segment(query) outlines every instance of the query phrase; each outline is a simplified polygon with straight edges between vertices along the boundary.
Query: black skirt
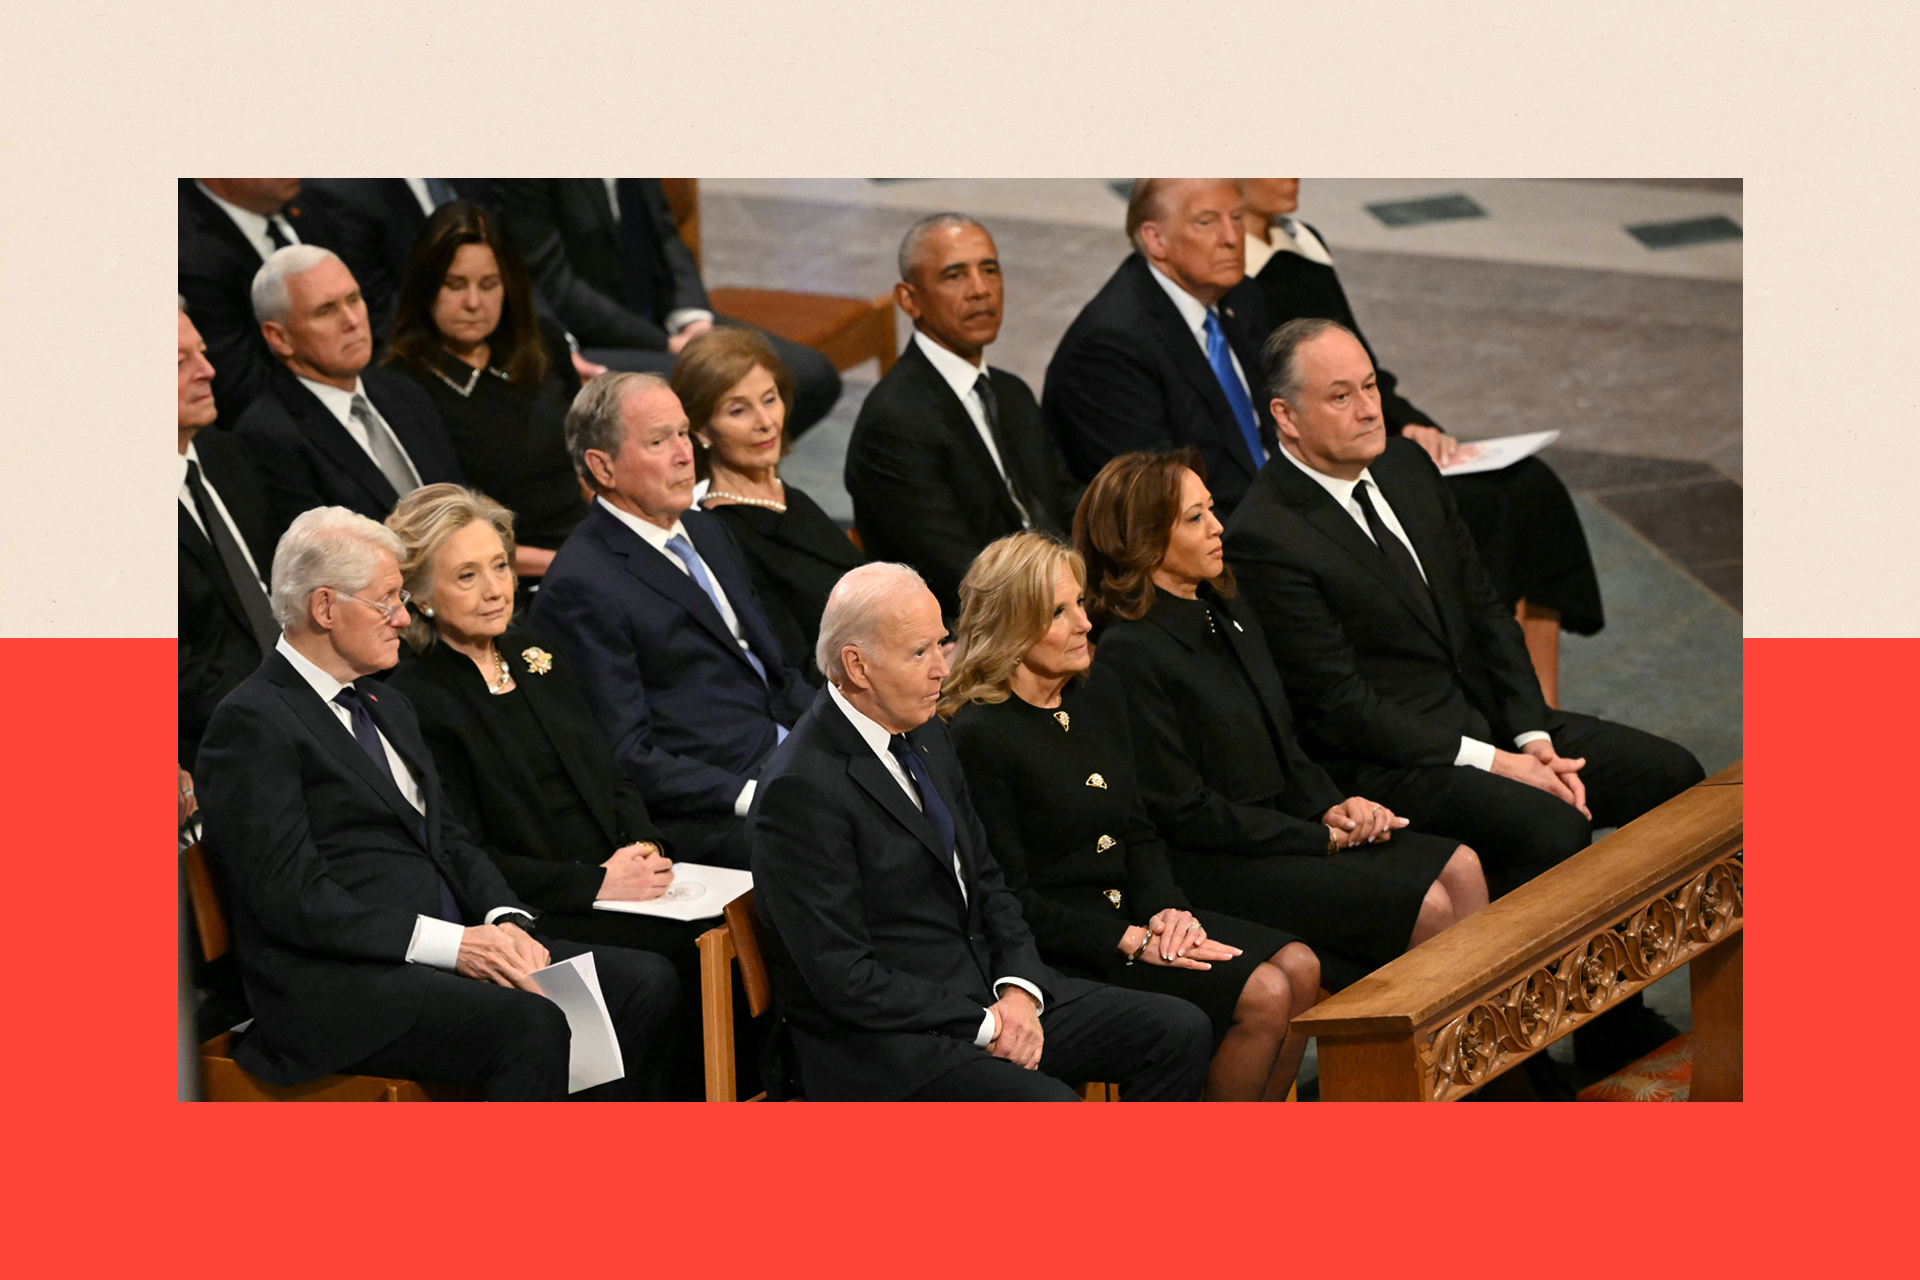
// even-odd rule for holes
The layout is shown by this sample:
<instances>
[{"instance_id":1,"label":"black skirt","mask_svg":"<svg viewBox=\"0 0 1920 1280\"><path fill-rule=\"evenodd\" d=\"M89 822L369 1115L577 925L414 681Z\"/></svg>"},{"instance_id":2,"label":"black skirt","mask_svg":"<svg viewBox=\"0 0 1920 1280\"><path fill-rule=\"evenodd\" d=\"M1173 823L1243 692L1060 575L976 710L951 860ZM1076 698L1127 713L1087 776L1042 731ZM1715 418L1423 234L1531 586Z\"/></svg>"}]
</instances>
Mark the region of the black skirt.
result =
<instances>
[{"instance_id":1,"label":"black skirt","mask_svg":"<svg viewBox=\"0 0 1920 1280\"><path fill-rule=\"evenodd\" d=\"M1233 1022L1233 1010L1254 969L1296 938L1284 931L1214 911L1202 909L1194 911L1210 938L1241 949L1242 954L1229 961L1214 962L1208 971L1150 965L1143 961L1128 965L1120 955L1104 972L1075 974L1134 990L1156 992L1180 998L1196 1005L1208 1016L1213 1028L1213 1046L1216 1051ZM1055 965L1066 973L1068 967Z\"/></svg>"},{"instance_id":2,"label":"black skirt","mask_svg":"<svg viewBox=\"0 0 1920 1280\"><path fill-rule=\"evenodd\" d=\"M1173 867L1190 899L1199 907L1230 908L1245 918L1293 934L1313 948L1321 961L1323 986L1336 991L1405 952L1426 893L1455 850L1459 841L1401 830L1387 842L1345 850L1330 856L1248 856L1176 850Z\"/></svg>"}]
</instances>

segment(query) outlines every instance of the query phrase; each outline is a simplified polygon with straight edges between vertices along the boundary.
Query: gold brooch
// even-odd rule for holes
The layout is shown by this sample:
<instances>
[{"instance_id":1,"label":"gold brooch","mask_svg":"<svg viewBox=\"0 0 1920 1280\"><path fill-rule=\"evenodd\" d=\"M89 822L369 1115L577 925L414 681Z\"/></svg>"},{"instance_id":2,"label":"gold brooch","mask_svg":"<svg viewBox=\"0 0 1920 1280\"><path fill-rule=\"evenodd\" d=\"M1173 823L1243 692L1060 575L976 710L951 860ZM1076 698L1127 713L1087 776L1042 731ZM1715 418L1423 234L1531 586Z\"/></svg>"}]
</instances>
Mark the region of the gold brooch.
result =
<instances>
[{"instance_id":1,"label":"gold brooch","mask_svg":"<svg viewBox=\"0 0 1920 1280\"><path fill-rule=\"evenodd\" d=\"M527 664L530 672L536 675L546 674L551 670L553 659L551 654L538 647L529 647L520 654Z\"/></svg>"},{"instance_id":2,"label":"gold brooch","mask_svg":"<svg viewBox=\"0 0 1920 1280\"><path fill-rule=\"evenodd\" d=\"M1098 840L1096 846L1096 852L1103 852L1112 847L1117 843L1110 835L1103 834Z\"/></svg>"},{"instance_id":3,"label":"gold brooch","mask_svg":"<svg viewBox=\"0 0 1920 1280\"><path fill-rule=\"evenodd\" d=\"M1110 888L1103 891L1104 894L1116 909L1121 908L1122 897L1122 893L1117 889Z\"/></svg>"},{"instance_id":4,"label":"gold brooch","mask_svg":"<svg viewBox=\"0 0 1920 1280\"><path fill-rule=\"evenodd\" d=\"M1065 710L1053 712L1053 717L1060 725L1064 731L1070 731L1070 716Z\"/></svg>"},{"instance_id":5,"label":"gold brooch","mask_svg":"<svg viewBox=\"0 0 1920 1280\"><path fill-rule=\"evenodd\" d=\"M1107 789L1108 785L1100 773L1095 772L1086 779L1085 785L1102 789Z\"/></svg>"}]
</instances>

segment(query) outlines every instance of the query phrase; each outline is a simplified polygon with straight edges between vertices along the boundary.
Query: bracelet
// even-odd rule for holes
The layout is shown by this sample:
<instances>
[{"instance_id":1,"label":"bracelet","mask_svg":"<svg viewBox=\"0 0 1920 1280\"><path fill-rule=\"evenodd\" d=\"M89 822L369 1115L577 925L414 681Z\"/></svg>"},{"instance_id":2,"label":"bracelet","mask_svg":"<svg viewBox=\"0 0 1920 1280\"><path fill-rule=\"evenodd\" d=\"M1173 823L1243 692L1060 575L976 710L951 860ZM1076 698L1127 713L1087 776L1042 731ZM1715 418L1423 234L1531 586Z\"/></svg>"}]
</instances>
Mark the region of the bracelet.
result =
<instances>
[{"instance_id":1,"label":"bracelet","mask_svg":"<svg viewBox=\"0 0 1920 1280\"><path fill-rule=\"evenodd\" d=\"M1142 941L1125 963L1130 966L1140 959L1150 944L1153 936L1151 929L1143 926L1146 930Z\"/></svg>"}]
</instances>

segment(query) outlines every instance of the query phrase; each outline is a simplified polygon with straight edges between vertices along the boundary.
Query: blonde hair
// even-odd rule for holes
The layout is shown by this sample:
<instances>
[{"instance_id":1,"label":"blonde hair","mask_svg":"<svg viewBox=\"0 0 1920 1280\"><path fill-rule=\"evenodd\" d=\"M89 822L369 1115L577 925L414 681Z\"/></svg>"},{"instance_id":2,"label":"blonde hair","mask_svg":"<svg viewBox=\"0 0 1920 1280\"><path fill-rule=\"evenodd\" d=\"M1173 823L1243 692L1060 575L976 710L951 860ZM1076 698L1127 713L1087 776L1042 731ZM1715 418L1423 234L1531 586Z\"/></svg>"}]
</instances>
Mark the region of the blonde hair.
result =
<instances>
[{"instance_id":1,"label":"blonde hair","mask_svg":"<svg viewBox=\"0 0 1920 1280\"><path fill-rule=\"evenodd\" d=\"M384 523L404 547L400 565L405 589L413 596L415 607L403 637L417 654L429 650L437 640L433 623L424 616L420 607L432 604L434 558L447 539L475 521L488 523L501 538L511 573L516 544L513 533L513 513L481 492L444 482L423 486L402 497Z\"/></svg>"},{"instance_id":2,"label":"blonde hair","mask_svg":"<svg viewBox=\"0 0 1920 1280\"><path fill-rule=\"evenodd\" d=\"M967 702L998 703L1009 697L1014 668L1051 627L1059 569L1067 566L1083 589L1086 581L1085 562L1075 549L1046 534L1028 531L1005 536L986 547L973 562L959 586L960 613L954 627L955 641L950 673L937 708L941 717L950 717Z\"/></svg>"}]
</instances>

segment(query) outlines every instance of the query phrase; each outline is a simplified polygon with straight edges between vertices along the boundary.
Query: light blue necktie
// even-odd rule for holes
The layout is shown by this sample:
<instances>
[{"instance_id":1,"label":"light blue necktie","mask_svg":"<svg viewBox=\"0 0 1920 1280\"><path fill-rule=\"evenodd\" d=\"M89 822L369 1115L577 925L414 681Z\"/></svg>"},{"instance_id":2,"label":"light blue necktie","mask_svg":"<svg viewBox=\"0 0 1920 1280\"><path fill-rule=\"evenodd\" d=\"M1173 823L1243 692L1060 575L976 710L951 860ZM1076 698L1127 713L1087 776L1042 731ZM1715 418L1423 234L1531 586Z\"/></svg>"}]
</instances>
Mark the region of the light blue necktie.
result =
<instances>
[{"instance_id":1,"label":"light blue necktie","mask_svg":"<svg viewBox=\"0 0 1920 1280\"><path fill-rule=\"evenodd\" d=\"M1206 314L1203 326L1206 342L1207 359L1237 420L1255 469L1262 465L1266 456L1253 406L1235 370L1231 354L1215 313L1210 308Z\"/></svg>"},{"instance_id":2,"label":"light blue necktie","mask_svg":"<svg viewBox=\"0 0 1920 1280\"><path fill-rule=\"evenodd\" d=\"M718 594L704 564L685 535L677 534L667 540L666 547L675 553L686 566L691 577L712 603L724 622L726 611L721 609ZM768 683L764 664L745 643L740 643L741 652L764 684ZM786 727L776 723L776 744L788 736Z\"/></svg>"}]
</instances>

